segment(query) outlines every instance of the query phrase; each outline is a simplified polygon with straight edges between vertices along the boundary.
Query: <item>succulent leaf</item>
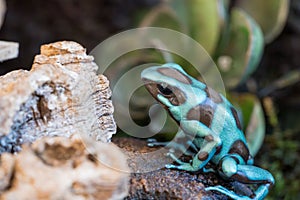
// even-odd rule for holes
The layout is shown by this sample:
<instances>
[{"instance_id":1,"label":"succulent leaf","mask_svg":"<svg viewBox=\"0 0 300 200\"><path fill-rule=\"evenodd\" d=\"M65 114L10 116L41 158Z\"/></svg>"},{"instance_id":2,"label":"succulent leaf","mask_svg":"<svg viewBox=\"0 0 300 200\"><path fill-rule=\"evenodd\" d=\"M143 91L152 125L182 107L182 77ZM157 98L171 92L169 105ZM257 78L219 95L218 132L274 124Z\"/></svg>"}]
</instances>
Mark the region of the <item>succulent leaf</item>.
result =
<instances>
[{"instance_id":1,"label":"succulent leaf","mask_svg":"<svg viewBox=\"0 0 300 200\"><path fill-rule=\"evenodd\" d=\"M238 1L238 6L245 10L248 13L254 18L261 27L264 34L264 36L266 43L269 43L273 41L275 37L279 35L281 32L286 22L288 14L290 1L288 0L263 0L265 1L257 0L241 0L243 1Z\"/></svg>"},{"instance_id":2,"label":"succulent leaf","mask_svg":"<svg viewBox=\"0 0 300 200\"><path fill-rule=\"evenodd\" d=\"M189 13L189 26L191 29L190 35L205 48L207 52L211 55L214 53L220 37L221 29L223 23L222 10L219 9L220 4L220 0L191 0L186 3Z\"/></svg>"},{"instance_id":3,"label":"succulent leaf","mask_svg":"<svg viewBox=\"0 0 300 200\"><path fill-rule=\"evenodd\" d=\"M242 10L234 7L231 14L230 27L230 37L225 49L222 54L218 59L218 65L223 77L226 86L232 88L245 81L253 72L257 67L261 58L263 51L264 42L262 33L260 28L254 20L247 14ZM227 62L222 62L225 60Z\"/></svg>"}]
</instances>

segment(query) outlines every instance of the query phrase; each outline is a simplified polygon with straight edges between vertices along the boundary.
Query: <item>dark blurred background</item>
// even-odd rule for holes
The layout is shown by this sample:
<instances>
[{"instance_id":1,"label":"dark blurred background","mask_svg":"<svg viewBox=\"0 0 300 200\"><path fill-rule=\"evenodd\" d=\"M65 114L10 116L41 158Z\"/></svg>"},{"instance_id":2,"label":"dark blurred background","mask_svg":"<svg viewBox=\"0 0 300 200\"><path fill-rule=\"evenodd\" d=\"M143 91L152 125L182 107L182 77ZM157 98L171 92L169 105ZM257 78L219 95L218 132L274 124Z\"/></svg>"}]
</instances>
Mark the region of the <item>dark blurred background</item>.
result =
<instances>
[{"instance_id":1,"label":"dark blurred background","mask_svg":"<svg viewBox=\"0 0 300 200\"><path fill-rule=\"evenodd\" d=\"M43 44L61 40L74 40L85 46L88 50L92 50L96 45L110 36L116 33L129 28L132 26L132 18L135 12L139 9L155 5L160 0L87 0L83 1L77 0L53 0L49 1L31 0L27 1L11 0L7 0L7 10L6 17L0 32L0 36L1 40L5 40L19 42L20 46L18 58L1 64L0 70L0 74L6 73L12 70L21 68L26 69L30 69L34 55L39 53L39 47Z\"/></svg>"},{"instance_id":2,"label":"dark blurred background","mask_svg":"<svg viewBox=\"0 0 300 200\"><path fill-rule=\"evenodd\" d=\"M8 0L6 17L0 32L0 40L14 41L20 44L19 54L18 58L1 63L0 70L0 76L14 69L30 69L34 56L39 53L39 49L42 44L60 40L74 40L85 46L88 50L92 50L96 45L110 36L126 29L133 28L134 24L134 16L137 11L154 6L163 0L88 0L84 1L76 0L56 0L46 1L32 0L26 1ZM281 35L273 42L266 46L264 55L260 65L253 76L260 88L266 87L275 80L291 70L300 69L300 0L291 0L290 11L287 23ZM293 85L278 91L269 94L283 106L300 108L300 84L293 84Z\"/></svg>"}]
</instances>

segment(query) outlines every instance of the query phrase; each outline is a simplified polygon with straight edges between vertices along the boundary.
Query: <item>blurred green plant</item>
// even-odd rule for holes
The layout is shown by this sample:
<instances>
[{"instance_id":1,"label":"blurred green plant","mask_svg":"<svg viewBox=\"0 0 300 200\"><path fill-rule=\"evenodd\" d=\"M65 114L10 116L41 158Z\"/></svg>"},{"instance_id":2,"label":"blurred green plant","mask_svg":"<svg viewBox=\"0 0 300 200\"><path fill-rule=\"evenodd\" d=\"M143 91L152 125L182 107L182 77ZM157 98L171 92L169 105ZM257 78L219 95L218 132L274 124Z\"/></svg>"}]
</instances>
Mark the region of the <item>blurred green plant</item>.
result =
<instances>
[{"instance_id":1,"label":"blurred green plant","mask_svg":"<svg viewBox=\"0 0 300 200\"><path fill-rule=\"evenodd\" d=\"M138 27L150 26L170 28L179 31L188 35L200 43L216 62L222 74L226 87L233 88L240 84L244 83L256 69L263 53L263 49L265 42L271 42L282 30L287 17L288 11L289 0L267 0L262 2L257 0L242 0L238 1L220 0L189 0L185 1L179 0L167 0L147 12L143 12L138 18Z\"/></svg>"},{"instance_id":2,"label":"blurred green plant","mask_svg":"<svg viewBox=\"0 0 300 200\"><path fill-rule=\"evenodd\" d=\"M288 12L290 2L287 0L263 0L265 1L257 0L240 0L242 1L237 1L238 6L245 10L245 11L251 15L260 26L264 34L264 38L266 43L269 43L273 41L280 33L282 31L287 19Z\"/></svg>"},{"instance_id":3,"label":"blurred green plant","mask_svg":"<svg viewBox=\"0 0 300 200\"><path fill-rule=\"evenodd\" d=\"M263 1L255 0L241 0L237 1L229 0L163 0L157 6L148 10L143 10L135 14L135 21L137 26L142 27L160 27L169 28L187 34L201 44L214 60L218 67L226 87L228 96L232 97L234 103L240 110L246 136L249 141L250 150L252 154L256 154L260 147L263 141L265 133L265 123L264 110L258 97L248 92L244 94L238 94L230 92L243 83L248 86L248 91L255 92L255 88L249 78L257 68L260 62L265 44L271 42L282 30L286 20L289 8L289 0L267 0ZM162 52L153 54L151 60L148 54L141 52L138 57L139 62L137 62L129 55L123 60L127 59L131 61L127 65L120 61L117 65L122 66L122 69L129 68L137 64L142 60L145 62L162 61ZM145 108L153 101L137 98L133 98L132 105L133 110L138 110L131 117L137 121L143 121L148 115L141 108ZM200 77L184 59L170 53L165 62L173 61L185 67L186 70L193 75ZM161 132L169 132L175 124L168 125ZM136 93L137 96L144 96L143 90ZM159 45L163 45L163 43L158 41ZM110 76L113 78L119 76Z\"/></svg>"}]
</instances>

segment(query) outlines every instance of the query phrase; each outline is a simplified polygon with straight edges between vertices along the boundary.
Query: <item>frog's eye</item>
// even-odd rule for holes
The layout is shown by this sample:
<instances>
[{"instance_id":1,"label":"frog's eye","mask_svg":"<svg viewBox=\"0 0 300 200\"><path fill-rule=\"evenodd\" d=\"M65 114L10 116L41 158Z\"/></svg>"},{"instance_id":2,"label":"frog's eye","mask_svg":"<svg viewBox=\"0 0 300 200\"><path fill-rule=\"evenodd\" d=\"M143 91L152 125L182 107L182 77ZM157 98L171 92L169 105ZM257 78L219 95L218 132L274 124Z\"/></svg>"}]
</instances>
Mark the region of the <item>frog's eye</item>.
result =
<instances>
[{"instance_id":1,"label":"frog's eye","mask_svg":"<svg viewBox=\"0 0 300 200\"><path fill-rule=\"evenodd\" d=\"M157 87L159 91L162 95L168 96L173 94L173 91L169 88L167 87L169 86L164 86L160 84L157 84Z\"/></svg>"}]
</instances>

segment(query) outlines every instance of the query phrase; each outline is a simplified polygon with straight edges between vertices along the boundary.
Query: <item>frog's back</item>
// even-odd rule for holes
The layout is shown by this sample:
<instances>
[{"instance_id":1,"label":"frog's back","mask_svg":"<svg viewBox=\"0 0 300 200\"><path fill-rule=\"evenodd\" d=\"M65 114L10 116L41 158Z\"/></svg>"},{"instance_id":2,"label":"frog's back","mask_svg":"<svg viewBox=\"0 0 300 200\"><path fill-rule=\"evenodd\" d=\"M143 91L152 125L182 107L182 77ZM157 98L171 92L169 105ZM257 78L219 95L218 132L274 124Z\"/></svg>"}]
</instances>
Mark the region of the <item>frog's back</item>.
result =
<instances>
[{"instance_id":1,"label":"frog's back","mask_svg":"<svg viewBox=\"0 0 300 200\"><path fill-rule=\"evenodd\" d=\"M219 159L221 159L224 155L229 154L237 154L241 156L246 163L251 158L244 133L242 129L241 123L236 110L233 106L226 98L221 95L223 101L218 104L215 110L214 116L214 120L211 128L213 132L219 135L222 142L222 146L220 148L219 152L217 152L212 160L213 162L218 163Z\"/></svg>"}]
</instances>

